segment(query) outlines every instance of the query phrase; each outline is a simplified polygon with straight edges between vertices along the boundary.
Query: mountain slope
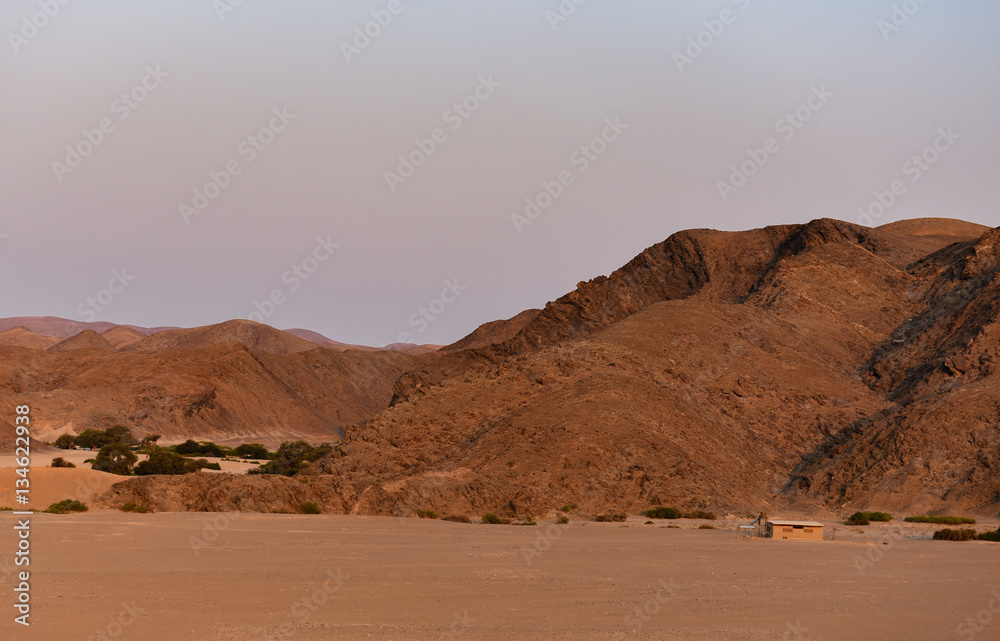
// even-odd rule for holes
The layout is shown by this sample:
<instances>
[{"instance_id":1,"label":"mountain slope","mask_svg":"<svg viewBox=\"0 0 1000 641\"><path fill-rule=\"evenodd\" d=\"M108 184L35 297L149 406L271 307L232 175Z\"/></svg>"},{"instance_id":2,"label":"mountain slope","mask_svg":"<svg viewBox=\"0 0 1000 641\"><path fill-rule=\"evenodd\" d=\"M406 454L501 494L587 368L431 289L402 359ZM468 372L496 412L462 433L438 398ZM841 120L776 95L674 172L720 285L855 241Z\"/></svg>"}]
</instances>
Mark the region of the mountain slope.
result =
<instances>
[{"instance_id":1,"label":"mountain slope","mask_svg":"<svg viewBox=\"0 0 1000 641\"><path fill-rule=\"evenodd\" d=\"M820 460L831 443L876 434L869 425L897 410L892 388L881 388L864 376L874 355L913 317L941 315L935 305L947 298L939 274L980 278L990 269L991 233L970 243L968 225L915 224L886 233L833 220L736 234L685 232L646 252L607 279L596 279L550 305L505 345L438 356L401 378L394 406L366 425L348 428L345 441L322 465L340 484L355 483L352 511L405 515L420 509L541 513L571 500L590 510L637 510L663 501L683 506L750 511L799 502L839 508L847 495L834 483L811 483L803 465ZM992 509L991 454L973 460L975 490L955 491L953 465L937 470L930 490L941 502L967 509ZM998 436L989 411L969 409L977 421L961 428L973 431L972 443L990 445ZM915 435L928 408L918 405L900 429ZM863 504L880 497L861 481L847 503ZM906 454L910 462L927 456L935 441L925 438ZM895 502L923 506L925 497L911 493ZM985 390L978 403L1000 404L1000 395ZM828 465L846 475L860 466L835 462ZM923 261L911 260L925 250L939 252ZM870 457L879 458L876 449L857 447ZM883 477L876 468L869 482L878 484ZM926 480L907 477L913 488Z\"/></svg>"},{"instance_id":2,"label":"mountain slope","mask_svg":"<svg viewBox=\"0 0 1000 641\"><path fill-rule=\"evenodd\" d=\"M11 347L0 348L0 404L30 404L34 411L33 436L48 441L63 431L78 433L89 428L104 429L118 423L130 426L136 435L159 433L166 443L188 439L257 441L273 446L290 439L301 438L315 442L339 440L343 426L370 419L388 404L394 379L415 364L415 357L395 352L339 352L317 347L293 353L269 353L235 342L155 350L116 351L100 336L77 335L48 351ZM220 329L216 335L227 335L228 329ZM97 339L104 343L94 348Z\"/></svg>"}]
</instances>

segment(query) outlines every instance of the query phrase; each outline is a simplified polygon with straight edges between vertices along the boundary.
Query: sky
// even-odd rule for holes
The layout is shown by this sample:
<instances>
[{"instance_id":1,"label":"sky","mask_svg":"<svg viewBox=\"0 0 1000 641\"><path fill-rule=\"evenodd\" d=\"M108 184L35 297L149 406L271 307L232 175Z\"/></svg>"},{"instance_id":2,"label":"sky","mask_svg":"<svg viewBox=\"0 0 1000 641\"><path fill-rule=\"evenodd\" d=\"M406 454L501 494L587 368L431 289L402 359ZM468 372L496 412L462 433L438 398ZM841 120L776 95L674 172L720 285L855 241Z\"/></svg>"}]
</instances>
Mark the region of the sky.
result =
<instances>
[{"instance_id":1,"label":"sky","mask_svg":"<svg viewBox=\"0 0 1000 641\"><path fill-rule=\"evenodd\" d=\"M150 326L199 326L245 317L283 329L306 328L350 344L452 343L483 323L546 305L583 281L609 273L676 231L693 228L739 230L829 217L872 226L913 217L954 217L997 227L1000 159L1000 3L899 0L792 1L390 0L322 2L318 0L5 0L0 5L0 271L0 317L47 315Z\"/></svg>"}]
</instances>

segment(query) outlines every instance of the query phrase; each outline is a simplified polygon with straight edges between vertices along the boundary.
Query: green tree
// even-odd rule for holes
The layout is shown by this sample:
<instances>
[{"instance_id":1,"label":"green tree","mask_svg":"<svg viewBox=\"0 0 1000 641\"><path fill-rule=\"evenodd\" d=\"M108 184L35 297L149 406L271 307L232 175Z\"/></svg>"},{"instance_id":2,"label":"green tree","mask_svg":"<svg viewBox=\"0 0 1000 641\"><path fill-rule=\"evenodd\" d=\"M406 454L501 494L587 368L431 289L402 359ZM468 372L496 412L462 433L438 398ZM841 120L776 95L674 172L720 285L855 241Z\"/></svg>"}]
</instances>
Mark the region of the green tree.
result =
<instances>
[{"instance_id":1,"label":"green tree","mask_svg":"<svg viewBox=\"0 0 1000 641\"><path fill-rule=\"evenodd\" d=\"M130 475L138 458L131 450L128 445L121 443L110 443L101 448L92 466L92 469L119 475Z\"/></svg>"},{"instance_id":2,"label":"green tree","mask_svg":"<svg viewBox=\"0 0 1000 641\"><path fill-rule=\"evenodd\" d=\"M274 459L247 473L254 474L280 474L288 476L292 476L310 467L308 464L324 456L332 451L332 445L325 443L314 447L304 441L284 442L279 448Z\"/></svg>"},{"instance_id":3,"label":"green tree","mask_svg":"<svg viewBox=\"0 0 1000 641\"><path fill-rule=\"evenodd\" d=\"M73 448L75 444L75 437L70 434L61 434L57 439L54 444L57 448L67 450Z\"/></svg>"},{"instance_id":4,"label":"green tree","mask_svg":"<svg viewBox=\"0 0 1000 641\"><path fill-rule=\"evenodd\" d=\"M266 448L260 444L241 444L232 451L236 456L247 459L267 460L271 455Z\"/></svg>"},{"instance_id":5,"label":"green tree","mask_svg":"<svg viewBox=\"0 0 1000 641\"><path fill-rule=\"evenodd\" d=\"M92 429L87 429L79 435L75 437L75 444L79 447L97 450L107 443L105 434L103 431Z\"/></svg>"},{"instance_id":6,"label":"green tree","mask_svg":"<svg viewBox=\"0 0 1000 641\"><path fill-rule=\"evenodd\" d=\"M126 426L118 424L109 428L104 432L106 440L106 443L120 443L131 446L136 444L136 440L133 436L131 430Z\"/></svg>"},{"instance_id":7,"label":"green tree","mask_svg":"<svg viewBox=\"0 0 1000 641\"><path fill-rule=\"evenodd\" d=\"M162 436L155 434L151 434L146 436L139 442L139 453L152 454L156 449L156 443Z\"/></svg>"}]
</instances>

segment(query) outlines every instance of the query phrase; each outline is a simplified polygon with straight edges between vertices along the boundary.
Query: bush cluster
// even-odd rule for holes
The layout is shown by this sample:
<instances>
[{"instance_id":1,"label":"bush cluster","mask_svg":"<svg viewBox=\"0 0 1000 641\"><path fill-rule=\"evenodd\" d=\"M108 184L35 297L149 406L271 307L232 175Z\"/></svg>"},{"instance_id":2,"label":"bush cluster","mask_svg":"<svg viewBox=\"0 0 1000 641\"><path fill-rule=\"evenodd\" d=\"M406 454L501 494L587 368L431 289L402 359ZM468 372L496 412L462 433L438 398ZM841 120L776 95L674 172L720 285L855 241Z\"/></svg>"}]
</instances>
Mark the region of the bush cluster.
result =
<instances>
[{"instance_id":1,"label":"bush cluster","mask_svg":"<svg viewBox=\"0 0 1000 641\"><path fill-rule=\"evenodd\" d=\"M218 463L210 463L205 459L190 459L166 448L155 448L146 460L135 466L135 474L140 476L145 475L182 475L196 472L202 469L222 470Z\"/></svg>"},{"instance_id":2,"label":"bush cluster","mask_svg":"<svg viewBox=\"0 0 1000 641\"><path fill-rule=\"evenodd\" d=\"M71 462L67 461L61 457L55 457L51 463L51 467L56 468L75 468L76 466Z\"/></svg>"},{"instance_id":3,"label":"bush cluster","mask_svg":"<svg viewBox=\"0 0 1000 641\"><path fill-rule=\"evenodd\" d=\"M137 443L129 428L123 425L116 425L104 430L88 429L75 437L69 434L63 434L55 441L55 446L61 449L71 449L75 447L99 450L107 445L118 443L131 447Z\"/></svg>"},{"instance_id":4,"label":"bush cluster","mask_svg":"<svg viewBox=\"0 0 1000 641\"><path fill-rule=\"evenodd\" d=\"M1000 528L996 531L989 531L978 534L978 539L981 540L995 542L1000 542Z\"/></svg>"},{"instance_id":5,"label":"bush cluster","mask_svg":"<svg viewBox=\"0 0 1000 641\"><path fill-rule=\"evenodd\" d=\"M481 523L486 524L509 524L511 519L503 519L494 513L485 513L481 519Z\"/></svg>"},{"instance_id":6,"label":"bush cluster","mask_svg":"<svg viewBox=\"0 0 1000 641\"><path fill-rule=\"evenodd\" d=\"M975 540L978 536L976 531L972 529L961 529L959 530L945 529L934 532L933 540L964 541Z\"/></svg>"},{"instance_id":7,"label":"bush cluster","mask_svg":"<svg viewBox=\"0 0 1000 641\"><path fill-rule=\"evenodd\" d=\"M872 522L888 522L893 520L892 515L884 512L858 511L851 515L845 522L847 525L860 526L868 525Z\"/></svg>"},{"instance_id":8,"label":"bush cluster","mask_svg":"<svg viewBox=\"0 0 1000 641\"><path fill-rule=\"evenodd\" d=\"M608 513L606 514L598 515L594 517L594 521L599 522L624 522L627 517L625 514L615 513Z\"/></svg>"},{"instance_id":9,"label":"bush cluster","mask_svg":"<svg viewBox=\"0 0 1000 641\"><path fill-rule=\"evenodd\" d=\"M315 502L309 501L304 503L300 506L300 510L305 514L322 514L320 507Z\"/></svg>"},{"instance_id":10,"label":"bush cluster","mask_svg":"<svg viewBox=\"0 0 1000 641\"><path fill-rule=\"evenodd\" d=\"M699 510L694 510L686 512L670 507L659 506L644 512L643 515L648 518L665 519L679 519L712 520L716 520L717 516L714 512Z\"/></svg>"},{"instance_id":11,"label":"bush cluster","mask_svg":"<svg viewBox=\"0 0 1000 641\"><path fill-rule=\"evenodd\" d=\"M127 512L146 513L149 511L146 506L138 505L131 501L129 501L122 505L120 511Z\"/></svg>"},{"instance_id":12,"label":"bush cluster","mask_svg":"<svg viewBox=\"0 0 1000 641\"><path fill-rule=\"evenodd\" d=\"M924 523L950 525L976 524L976 520L973 518L948 516L935 516L919 515L917 516L907 516L904 520L911 523Z\"/></svg>"},{"instance_id":13,"label":"bush cluster","mask_svg":"<svg viewBox=\"0 0 1000 641\"><path fill-rule=\"evenodd\" d=\"M292 476L298 473L307 471L311 463L330 453L333 448L328 442L315 447L303 441L284 442L279 448L272 460L254 469L248 471L249 474L278 474L288 476Z\"/></svg>"},{"instance_id":14,"label":"bush cluster","mask_svg":"<svg viewBox=\"0 0 1000 641\"><path fill-rule=\"evenodd\" d=\"M67 514L71 512L86 512L88 509L86 505L78 500L68 499L59 502L51 504L44 512L55 514Z\"/></svg>"},{"instance_id":15,"label":"bush cluster","mask_svg":"<svg viewBox=\"0 0 1000 641\"><path fill-rule=\"evenodd\" d=\"M435 511L431 510L419 510L419 508L416 512L418 517L422 519L436 519L440 517Z\"/></svg>"},{"instance_id":16,"label":"bush cluster","mask_svg":"<svg viewBox=\"0 0 1000 641\"><path fill-rule=\"evenodd\" d=\"M660 506L643 512L645 517L659 519L677 519L681 518L681 513L677 508Z\"/></svg>"},{"instance_id":17,"label":"bush cluster","mask_svg":"<svg viewBox=\"0 0 1000 641\"><path fill-rule=\"evenodd\" d=\"M462 523L471 523L471 519L467 516L463 515L449 515L442 518L442 520L451 522Z\"/></svg>"},{"instance_id":18,"label":"bush cluster","mask_svg":"<svg viewBox=\"0 0 1000 641\"><path fill-rule=\"evenodd\" d=\"M225 454L225 449L211 442L198 442L190 439L172 448L175 453L186 456L198 456L205 457L222 458Z\"/></svg>"}]
</instances>

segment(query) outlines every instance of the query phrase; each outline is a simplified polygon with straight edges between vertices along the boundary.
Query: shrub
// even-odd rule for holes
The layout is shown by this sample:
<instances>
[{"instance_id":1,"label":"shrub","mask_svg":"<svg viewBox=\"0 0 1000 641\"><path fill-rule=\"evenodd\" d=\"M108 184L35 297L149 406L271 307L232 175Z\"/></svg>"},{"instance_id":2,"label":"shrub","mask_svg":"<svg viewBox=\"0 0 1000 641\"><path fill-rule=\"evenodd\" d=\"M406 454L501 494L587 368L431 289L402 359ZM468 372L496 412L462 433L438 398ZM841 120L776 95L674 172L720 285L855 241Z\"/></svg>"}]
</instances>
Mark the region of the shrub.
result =
<instances>
[{"instance_id":1,"label":"shrub","mask_svg":"<svg viewBox=\"0 0 1000 641\"><path fill-rule=\"evenodd\" d=\"M321 509L315 502L309 501L304 503L300 507L301 511L305 514L321 514Z\"/></svg>"},{"instance_id":2,"label":"shrub","mask_svg":"<svg viewBox=\"0 0 1000 641\"><path fill-rule=\"evenodd\" d=\"M56 468L75 468L76 466L71 462L67 461L61 457L55 457L51 463L51 467Z\"/></svg>"},{"instance_id":3,"label":"shrub","mask_svg":"<svg viewBox=\"0 0 1000 641\"><path fill-rule=\"evenodd\" d=\"M124 512L134 512L137 507L135 503L131 501L129 501L120 506L120 510Z\"/></svg>"},{"instance_id":4,"label":"shrub","mask_svg":"<svg viewBox=\"0 0 1000 641\"><path fill-rule=\"evenodd\" d=\"M135 464L138 458L131 450L128 445L121 443L112 443L102 447L99 452L92 465L92 469L119 475L130 475Z\"/></svg>"},{"instance_id":5,"label":"shrub","mask_svg":"<svg viewBox=\"0 0 1000 641\"><path fill-rule=\"evenodd\" d=\"M68 434L61 434L54 443L55 447L68 450L73 448L75 444L75 436Z\"/></svg>"},{"instance_id":6,"label":"shrub","mask_svg":"<svg viewBox=\"0 0 1000 641\"><path fill-rule=\"evenodd\" d=\"M416 510L417 514L419 518L426 519L436 519L440 516L432 510Z\"/></svg>"},{"instance_id":7,"label":"shrub","mask_svg":"<svg viewBox=\"0 0 1000 641\"><path fill-rule=\"evenodd\" d=\"M241 444L235 448L232 452L235 456L246 459L250 459L265 460L270 458L270 453L263 445L257 444Z\"/></svg>"},{"instance_id":8,"label":"shrub","mask_svg":"<svg viewBox=\"0 0 1000 641\"><path fill-rule=\"evenodd\" d=\"M332 445L325 443L314 447L304 441L284 442L277 452L274 459L254 469L248 471L249 474L277 474L292 476L301 471L309 469L309 464L332 452Z\"/></svg>"},{"instance_id":9,"label":"shrub","mask_svg":"<svg viewBox=\"0 0 1000 641\"><path fill-rule=\"evenodd\" d=\"M499 516L494 513L487 513L482 516L481 523L486 524L502 524L503 522Z\"/></svg>"},{"instance_id":10,"label":"shrub","mask_svg":"<svg viewBox=\"0 0 1000 641\"><path fill-rule=\"evenodd\" d=\"M892 515L884 512L858 511L851 515L846 522L847 525L869 525L870 522L888 522L893 520Z\"/></svg>"},{"instance_id":11,"label":"shrub","mask_svg":"<svg viewBox=\"0 0 1000 641\"><path fill-rule=\"evenodd\" d=\"M964 541L973 540L977 538L977 531L970 529L953 530L951 529L942 529L934 533L933 540Z\"/></svg>"},{"instance_id":12,"label":"shrub","mask_svg":"<svg viewBox=\"0 0 1000 641\"><path fill-rule=\"evenodd\" d=\"M145 506L141 505L137 507L136 506L135 512L144 514L148 512L149 510L150 509Z\"/></svg>"},{"instance_id":13,"label":"shrub","mask_svg":"<svg viewBox=\"0 0 1000 641\"><path fill-rule=\"evenodd\" d=\"M135 474L140 475L181 475L196 472L199 468L199 463L170 450L163 448L157 448L149 455L148 459L139 463L135 468ZM209 464L203 458L204 465Z\"/></svg>"},{"instance_id":14,"label":"shrub","mask_svg":"<svg viewBox=\"0 0 1000 641\"><path fill-rule=\"evenodd\" d=\"M714 520L716 520L717 517L715 513L708 511L697 510L693 511L687 512L682 515L682 518L687 519Z\"/></svg>"},{"instance_id":15,"label":"shrub","mask_svg":"<svg viewBox=\"0 0 1000 641\"><path fill-rule=\"evenodd\" d=\"M593 518L597 522L624 522L627 518L625 514L606 513L608 514L597 515Z\"/></svg>"},{"instance_id":16,"label":"shrub","mask_svg":"<svg viewBox=\"0 0 1000 641\"><path fill-rule=\"evenodd\" d=\"M0 507L0 511L14 511L13 508L9 507Z\"/></svg>"},{"instance_id":17,"label":"shrub","mask_svg":"<svg viewBox=\"0 0 1000 641\"><path fill-rule=\"evenodd\" d=\"M646 511L644 515L649 518L664 519L678 519L682 516L679 510L671 507L665 507L661 506Z\"/></svg>"},{"instance_id":18,"label":"shrub","mask_svg":"<svg viewBox=\"0 0 1000 641\"><path fill-rule=\"evenodd\" d=\"M556 521L559 524L568 524L570 520L566 515L559 515Z\"/></svg>"},{"instance_id":19,"label":"shrub","mask_svg":"<svg viewBox=\"0 0 1000 641\"><path fill-rule=\"evenodd\" d=\"M85 504L77 500L69 499L68 499L52 504L44 511L48 513L57 514L66 514L72 512L86 512L88 508Z\"/></svg>"},{"instance_id":20,"label":"shrub","mask_svg":"<svg viewBox=\"0 0 1000 641\"><path fill-rule=\"evenodd\" d=\"M869 519L864 512L855 512L844 522L848 525L857 526L865 526L871 524Z\"/></svg>"},{"instance_id":21,"label":"shrub","mask_svg":"<svg viewBox=\"0 0 1000 641\"><path fill-rule=\"evenodd\" d=\"M561 509L561 511L565 512L569 512L574 509L578 508L578 504L574 502L575 503L571 503L564 505Z\"/></svg>"},{"instance_id":22,"label":"shrub","mask_svg":"<svg viewBox=\"0 0 1000 641\"><path fill-rule=\"evenodd\" d=\"M221 471L222 469L220 464L216 462L206 462L202 469L207 469L217 471ZM203 458L199 460L204 460Z\"/></svg>"},{"instance_id":23,"label":"shrub","mask_svg":"<svg viewBox=\"0 0 1000 641\"><path fill-rule=\"evenodd\" d=\"M996 531L989 531L978 534L978 539L987 541L996 542L1000 542L1000 528Z\"/></svg>"},{"instance_id":24,"label":"shrub","mask_svg":"<svg viewBox=\"0 0 1000 641\"><path fill-rule=\"evenodd\" d=\"M708 524L703 524L697 529L706 530L716 530L715 526Z\"/></svg>"},{"instance_id":25,"label":"shrub","mask_svg":"<svg viewBox=\"0 0 1000 641\"><path fill-rule=\"evenodd\" d=\"M910 516L905 518L905 522L916 523L925 523L951 525L976 524L976 520L972 518L948 516L933 516L920 515L916 516Z\"/></svg>"},{"instance_id":26,"label":"shrub","mask_svg":"<svg viewBox=\"0 0 1000 641\"><path fill-rule=\"evenodd\" d=\"M471 523L471 519L464 515L449 515L442 518L442 520L451 522L462 523Z\"/></svg>"}]
</instances>

